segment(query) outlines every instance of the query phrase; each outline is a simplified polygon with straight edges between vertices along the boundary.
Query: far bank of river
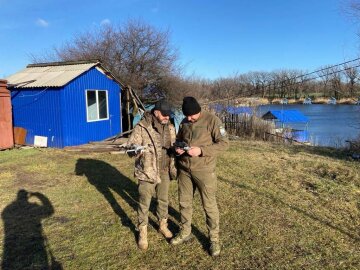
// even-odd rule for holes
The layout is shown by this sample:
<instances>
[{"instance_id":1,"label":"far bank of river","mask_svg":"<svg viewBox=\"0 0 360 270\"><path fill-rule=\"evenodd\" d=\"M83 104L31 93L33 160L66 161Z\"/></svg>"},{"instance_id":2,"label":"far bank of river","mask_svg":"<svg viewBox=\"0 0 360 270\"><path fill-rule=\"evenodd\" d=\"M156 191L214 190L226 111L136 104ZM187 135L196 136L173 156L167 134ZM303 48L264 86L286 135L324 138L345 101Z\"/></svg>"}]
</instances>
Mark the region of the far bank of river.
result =
<instances>
[{"instance_id":1,"label":"far bank of river","mask_svg":"<svg viewBox=\"0 0 360 270\"><path fill-rule=\"evenodd\" d=\"M300 104L278 105L270 104L268 105L263 105L259 106L259 115L262 115L270 110L293 110L295 109L300 111L309 118L309 122L307 126L310 136L310 143L314 145L338 147L346 146L346 140L352 140L360 137L360 106L356 105L336 105L318 104L306 105ZM301 129L306 128L305 124L291 124L291 127Z\"/></svg>"},{"instance_id":2,"label":"far bank of river","mask_svg":"<svg viewBox=\"0 0 360 270\"><path fill-rule=\"evenodd\" d=\"M245 98L236 99L235 104L239 106L250 106L267 105L271 104L272 105L278 105L282 104L283 99L278 98L270 100L267 98L258 98L260 97L254 98L247 97ZM336 101L337 105L356 105L360 101L360 97L358 98L343 98ZM317 98L313 100L312 99L312 104L322 105L326 105L328 104L329 98ZM303 97L302 99L287 99L288 104L291 105L295 105L297 104L302 105L304 101Z\"/></svg>"}]
</instances>

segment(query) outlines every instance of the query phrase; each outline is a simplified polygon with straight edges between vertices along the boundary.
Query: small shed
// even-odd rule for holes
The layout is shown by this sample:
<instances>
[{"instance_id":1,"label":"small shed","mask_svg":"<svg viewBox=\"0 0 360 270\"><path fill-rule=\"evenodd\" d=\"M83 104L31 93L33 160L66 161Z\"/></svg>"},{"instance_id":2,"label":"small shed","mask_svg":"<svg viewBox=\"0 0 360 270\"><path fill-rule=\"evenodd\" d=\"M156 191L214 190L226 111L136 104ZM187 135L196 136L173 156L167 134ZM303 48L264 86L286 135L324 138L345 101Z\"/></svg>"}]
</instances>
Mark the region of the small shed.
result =
<instances>
[{"instance_id":1,"label":"small shed","mask_svg":"<svg viewBox=\"0 0 360 270\"><path fill-rule=\"evenodd\" d=\"M304 99L303 104L312 104L312 99L309 97L308 97Z\"/></svg>"},{"instance_id":2,"label":"small shed","mask_svg":"<svg viewBox=\"0 0 360 270\"><path fill-rule=\"evenodd\" d=\"M280 104L287 105L288 103L288 99L286 98L284 98L280 100Z\"/></svg>"},{"instance_id":3,"label":"small shed","mask_svg":"<svg viewBox=\"0 0 360 270\"><path fill-rule=\"evenodd\" d=\"M330 97L327 102L327 104L334 105L338 104L337 103L337 102L336 98L332 97Z\"/></svg>"},{"instance_id":4,"label":"small shed","mask_svg":"<svg viewBox=\"0 0 360 270\"><path fill-rule=\"evenodd\" d=\"M295 123L306 123L309 121L308 117L307 117L299 111L297 110L270 110L261 117L265 120L273 120L282 124Z\"/></svg>"},{"instance_id":5,"label":"small shed","mask_svg":"<svg viewBox=\"0 0 360 270\"><path fill-rule=\"evenodd\" d=\"M309 140L308 128L309 118L299 111L297 110L270 110L262 116L262 119L274 122L277 129L281 129L286 128L290 129L290 134L286 135L297 141L302 142L308 142Z\"/></svg>"},{"instance_id":6,"label":"small shed","mask_svg":"<svg viewBox=\"0 0 360 270\"><path fill-rule=\"evenodd\" d=\"M24 69L7 78L12 100L14 126L21 127L27 129L26 144L33 144L38 139L47 146L60 148L88 143L90 141L98 141L115 135L121 132L121 84L110 72L103 67L99 61L78 61L74 62L62 62L35 64L29 65Z\"/></svg>"}]
</instances>

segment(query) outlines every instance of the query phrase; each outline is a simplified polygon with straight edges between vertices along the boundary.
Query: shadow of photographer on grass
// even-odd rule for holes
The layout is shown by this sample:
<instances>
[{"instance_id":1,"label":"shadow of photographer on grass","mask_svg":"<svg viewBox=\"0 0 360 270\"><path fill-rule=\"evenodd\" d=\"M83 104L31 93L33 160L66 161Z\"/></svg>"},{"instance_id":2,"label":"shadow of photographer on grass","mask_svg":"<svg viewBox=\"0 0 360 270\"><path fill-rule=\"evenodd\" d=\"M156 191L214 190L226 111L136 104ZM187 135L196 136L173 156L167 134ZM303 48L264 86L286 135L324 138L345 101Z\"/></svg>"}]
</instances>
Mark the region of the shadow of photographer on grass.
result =
<instances>
[{"instance_id":1,"label":"shadow of photographer on grass","mask_svg":"<svg viewBox=\"0 0 360 270\"><path fill-rule=\"evenodd\" d=\"M17 194L17 198L3 209L2 216L4 224L4 234L5 232L2 265L2 269L6 270L15 269L63 269L62 265L57 261L53 255L46 237L43 232L41 221L53 215L54 209L49 199L41 193L37 192L29 192L24 189L20 189Z\"/></svg>"}]
</instances>

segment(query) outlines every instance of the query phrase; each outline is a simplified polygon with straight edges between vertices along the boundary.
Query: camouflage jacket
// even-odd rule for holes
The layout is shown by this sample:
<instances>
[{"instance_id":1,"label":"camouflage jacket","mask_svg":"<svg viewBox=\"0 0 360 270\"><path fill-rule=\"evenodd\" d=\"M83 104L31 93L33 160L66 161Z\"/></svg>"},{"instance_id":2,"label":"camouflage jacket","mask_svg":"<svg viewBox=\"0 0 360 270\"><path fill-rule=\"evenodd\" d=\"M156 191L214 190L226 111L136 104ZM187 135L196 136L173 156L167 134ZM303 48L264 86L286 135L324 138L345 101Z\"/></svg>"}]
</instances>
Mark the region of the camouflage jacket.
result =
<instances>
[{"instance_id":1,"label":"camouflage jacket","mask_svg":"<svg viewBox=\"0 0 360 270\"><path fill-rule=\"evenodd\" d=\"M146 146L146 148L141 154L136 156L135 165L135 169L134 173L135 177L139 180L145 181L153 183L160 183L161 181L160 177L159 158L159 152L162 148L161 141L161 137L159 133L154 129L152 122L152 115L149 113L145 113L143 119L137 124L132 133L127 143L129 145L134 144L139 145ZM176 175L175 160L174 155L170 155L170 166L169 171L171 179L175 179ZM175 128L170 122L168 125L169 126L171 145L175 142L176 137L176 133Z\"/></svg>"}]
</instances>

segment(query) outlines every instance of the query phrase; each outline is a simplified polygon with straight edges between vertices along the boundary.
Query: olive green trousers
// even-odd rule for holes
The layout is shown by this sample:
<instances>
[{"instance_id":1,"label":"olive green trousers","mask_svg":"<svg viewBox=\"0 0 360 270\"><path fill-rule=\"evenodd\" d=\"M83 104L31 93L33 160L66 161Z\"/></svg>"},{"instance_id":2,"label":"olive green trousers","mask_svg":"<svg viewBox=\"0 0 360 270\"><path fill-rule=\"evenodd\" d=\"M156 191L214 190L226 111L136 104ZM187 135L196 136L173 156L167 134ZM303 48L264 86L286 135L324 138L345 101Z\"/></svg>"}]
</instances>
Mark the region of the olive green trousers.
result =
<instances>
[{"instance_id":1,"label":"olive green trousers","mask_svg":"<svg viewBox=\"0 0 360 270\"><path fill-rule=\"evenodd\" d=\"M150 205L152 197L156 197L157 203L156 213L159 220L166 219L168 218L168 193L170 182L169 174L160 174L161 182L162 183L156 184L144 181L139 181L138 187L139 197L139 202L137 211L138 213L138 226L144 226L148 224L148 217Z\"/></svg>"},{"instance_id":2,"label":"olive green trousers","mask_svg":"<svg viewBox=\"0 0 360 270\"><path fill-rule=\"evenodd\" d=\"M219 212L216 199L217 181L215 173L206 171L188 172L180 170L179 177L179 184L178 188L179 192L179 197L181 220L182 234L187 235L191 233L191 228L193 208L193 199L196 189L198 189L201 197L202 205L206 215L206 222L209 235L211 241L219 241Z\"/></svg>"}]
</instances>

